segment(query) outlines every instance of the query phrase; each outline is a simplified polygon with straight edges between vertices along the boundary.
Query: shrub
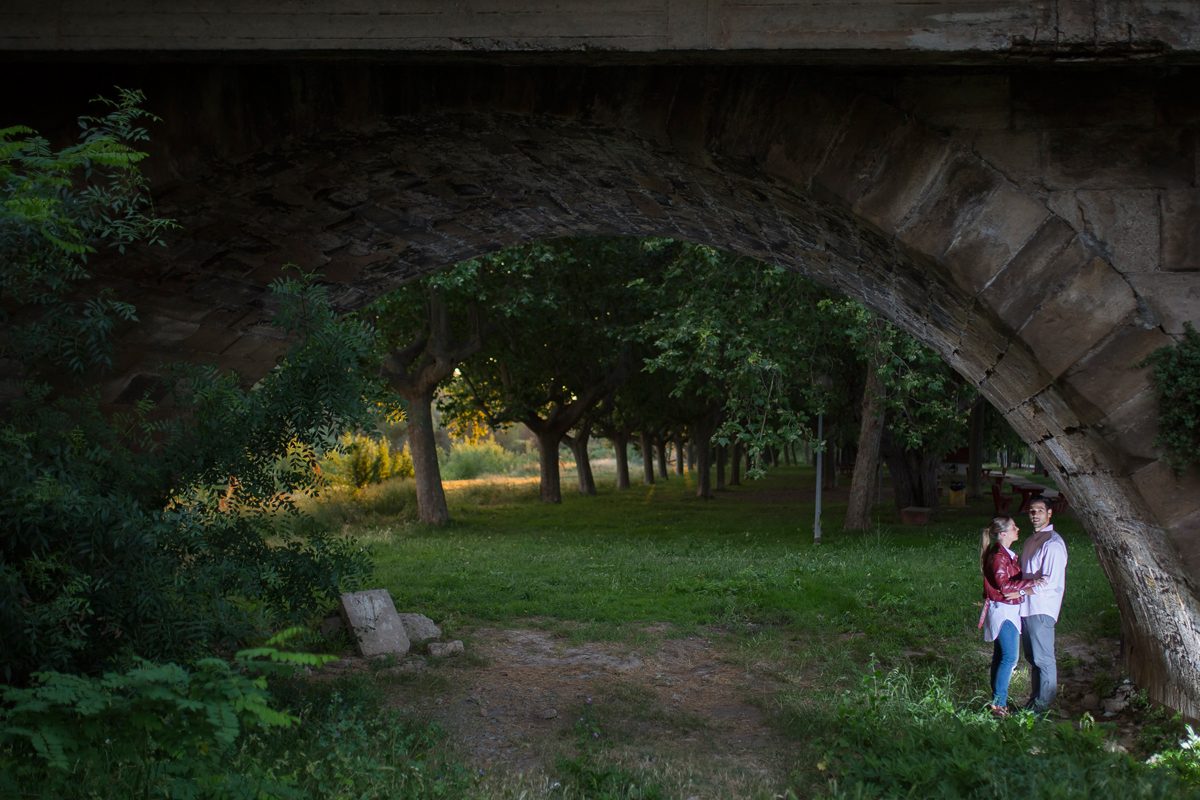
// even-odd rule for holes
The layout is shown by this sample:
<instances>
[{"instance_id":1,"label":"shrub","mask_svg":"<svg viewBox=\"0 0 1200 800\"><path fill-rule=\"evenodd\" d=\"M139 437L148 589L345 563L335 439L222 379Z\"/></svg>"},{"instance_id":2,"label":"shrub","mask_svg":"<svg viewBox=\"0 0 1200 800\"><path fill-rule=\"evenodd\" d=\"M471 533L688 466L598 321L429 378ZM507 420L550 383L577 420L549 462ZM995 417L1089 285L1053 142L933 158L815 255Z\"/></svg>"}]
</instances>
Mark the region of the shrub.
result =
<instances>
[{"instance_id":1,"label":"shrub","mask_svg":"<svg viewBox=\"0 0 1200 800\"><path fill-rule=\"evenodd\" d=\"M908 674L895 670L886 674L874 671L866 676L860 689L844 694L838 712L838 733L824 763L832 778L830 793L837 797L897 796L994 799L1040 797L1084 798L1099 797L1150 798L1200 796L1200 787L1190 786L1170 770L1159 769L1104 749L1104 731L1093 724L1051 724L1026 713L1000 721L983 712L964 709L955 701L950 679L931 677L919 685Z\"/></svg>"},{"instance_id":2,"label":"shrub","mask_svg":"<svg viewBox=\"0 0 1200 800\"><path fill-rule=\"evenodd\" d=\"M473 479L485 475L509 475L525 466L526 459L505 449L494 441L489 440L472 443L459 443L454 446L441 468L443 478L449 480Z\"/></svg>"},{"instance_id":3,"label":"shrub","mask_svg":"<svg viewBox=\"0 0 1200 800\"><path fill-rule=\"evenodd\" d=\"M384 703L379 687L364 676L332 682L294 679L279 687L276 697L300 722L293 728L262 731L246 740L235 763L249 770L289 776L289 783L303 798L383 800L418 800L424 798L467 798L474 781L463 767L438 755L444 735L438 727L409 720Z\"/></svg>"},{"instance_id":4,"label":"shrub","mask_svg":"<svg viewBox=\"0 0 1200 800\"><path fill-rule=\"evenodd\" d=\"M291 510L293 497L316 488L316 458L338 432L365 415L364 394L374 390L358 369L372 354L370 328L334 313L323 288L306 279L278 280L272 287L279 301L276 322L297 342L284 360L250 392L235 377L204 368L177 368L149 390L175 393L173 416L156 422L154 405L145 397L127 414L103 414L94 392L54 398L44 376L82 373L109 365L109 334L117 320L136 321L134 308L106 295L87 295L88 255L104 247L120 252L139 243L155 242L172 223L157 218L137 165L145 154L132 146L146 139L140 93L123 91L104 117L81 117L81 142L56 151L28 128L0 128L0 288L6 299L0 357L19 363L17 397L3 400L0 442L7 459L0 486L0 678L20 683L39 670L96 672L128 663L134 654L160 661L189 660L214 648L229 649L255 629L304 616L367 573L366 556L350 544L321 533L292 536L278 518Z\"/></svg>"},{"instance_id":5,"label":"shrub","mask_svg":"<svg viewBox=\"0 0 1200 800\"><path fill-rule=\"evenodd\" d=\"M5 797L48 798L71 797L122 798L141 796L217 798L274 796L285 787L255 764L230 765L244 731L292 726L298 719L272 708L264 673L273 667L320 664L329 657L282 652L270 645L281 641L277 636L268 646L239 652L232 663L212 658L201 659L190 668L142 661L130 669L93 678L50 672L38 674L32 687L0 689L0 788Z\"/></svg>"},{"instance_id":6,"label":"shrub","mask_svg":"<svg viewBox=\"0 0 1200 800\"><path fill-rule=\"evenodd\" d=\"M332 483L362 488L370 484L380 483L392 477L412 478L414 474L413 464L407 445L399 451L393 451L387 439L374 437L361 433L347 433L339 441L339 446L327 454L322 462L322 470Z\"/></svg>"},{"instance_id":7,"label":"shrub","mask_svg":"<svg viewBox=\"0 0 1200 800\"><path fill-rule=\"evenodd\" d=\"M1179 472L1200 461L1200 335L1190 323L1184 323L1184 337L1175 344L1156 350L1142 365L1152 365L1153 382L1159 399L1159 431L1156 444L1165 449L1168 462Z\"/></svg>"}]
</instances>

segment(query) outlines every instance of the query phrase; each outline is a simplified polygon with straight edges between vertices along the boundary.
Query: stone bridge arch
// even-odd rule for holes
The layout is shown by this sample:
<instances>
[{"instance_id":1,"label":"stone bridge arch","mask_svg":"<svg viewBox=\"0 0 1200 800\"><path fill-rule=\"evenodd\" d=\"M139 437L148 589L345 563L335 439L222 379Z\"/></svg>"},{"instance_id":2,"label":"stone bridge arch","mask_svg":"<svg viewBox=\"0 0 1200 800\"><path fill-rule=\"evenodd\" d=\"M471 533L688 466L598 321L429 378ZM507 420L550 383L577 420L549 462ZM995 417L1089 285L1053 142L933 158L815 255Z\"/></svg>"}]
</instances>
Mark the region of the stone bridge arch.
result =
<instances>
[{"instance_id":1,"label":"stone bridge arch","mask_svg":"<svg viewBox=\"0 0 1200 800\"><path fill-rule=\"evenodd\" d=\"M168 121L155 163L164 211L184 227L167 253L145 253L105 279L136 301L146 322L131 334L104 396L117 403L140 395L161 359L198 358L253 374L268 368L283 346L266 325L265 287L286 261L324 273L341 308L353 309L403 281L466 257L524 240L578 233L676 236L792 266L861 300L937 350L1003 413L1071 495L1117 594L1132 674L1156 699L1200 717L1200 604L1193 575L1200 560L1200 480L1172 476L1152 447L1156 412L1140 360L1197 317L1197 244L1186 231L1195 220L1197 103L1161 75L1122 77L1119 90L1129 100L1152 82L1149 111L1134 101L1133 116L1111 105L1089 114L1118 114L1117 123L1077 130L1092 161L1080 157L1054 128L1059 103L1078 108L1078 91L1097 99L1094 82L1054 79L1052 92L1028 88L1045 77L1004 72L869 75L778 67L547 67L478 65L400 68L360 65L329 68L274 66L157 77L168 89L158 110ZM1153 270L1138 269L1150 249L1138 243L1148 224L1123 224L1152 204L1158 239Z\"/></svg>"}]
</instances>

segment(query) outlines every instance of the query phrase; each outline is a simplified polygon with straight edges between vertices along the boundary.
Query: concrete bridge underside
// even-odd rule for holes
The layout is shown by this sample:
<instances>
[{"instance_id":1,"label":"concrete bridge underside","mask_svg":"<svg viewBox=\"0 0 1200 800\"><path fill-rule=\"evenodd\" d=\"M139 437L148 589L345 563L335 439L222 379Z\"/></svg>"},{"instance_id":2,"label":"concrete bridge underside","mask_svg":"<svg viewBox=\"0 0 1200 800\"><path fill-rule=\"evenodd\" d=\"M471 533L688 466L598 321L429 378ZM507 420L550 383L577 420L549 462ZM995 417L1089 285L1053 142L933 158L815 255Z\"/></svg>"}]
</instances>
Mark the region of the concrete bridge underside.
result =
<instances>
[{"instance_id":1,"label":"concrete bridge underside","mask_svg":"<svg viewBox=\"0 0 1200 800\"><path fill-rule=\"evenodd\" d=\"M270 367L284 346L268 325L266 286L287 262L323 274L342 309L353 309L415 276L508 244L559 235L594 233L678 237L791 266L866 303L937 350L1002 412L1064 485L1093 540L1121 607L1127 657L1136 679L1158 699L1197 718L1200 709L1200 475L1174 475L1153 446L1158 412L1141 359L1200 321L1200 70L1185 64L1055 67L997 65L914 67L759 64L601 64L359 60L155 59L108 54L102 61L75 61L42 54L11 61L29 77L9 90L20 121L65 130L86 99L116 84L143 88L162 118L150 164L163 211L183 225L167 250L126 257L103 278L138 305L143 323L127 333L103 392L110 402L132 402L153 385L160 363L183 358L213 362L254 377Z\"/></svg>"}]
</instances>

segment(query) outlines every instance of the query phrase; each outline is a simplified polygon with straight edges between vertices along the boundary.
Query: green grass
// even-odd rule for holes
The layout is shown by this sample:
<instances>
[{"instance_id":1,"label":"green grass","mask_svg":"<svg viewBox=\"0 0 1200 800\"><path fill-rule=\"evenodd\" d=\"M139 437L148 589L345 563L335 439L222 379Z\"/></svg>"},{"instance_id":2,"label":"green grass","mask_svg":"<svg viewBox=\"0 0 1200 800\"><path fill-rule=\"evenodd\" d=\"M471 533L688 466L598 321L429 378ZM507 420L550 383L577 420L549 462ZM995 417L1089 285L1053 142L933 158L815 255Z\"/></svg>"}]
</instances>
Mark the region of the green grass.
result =
<instances>
[{"instance_id":1,"label":"green grass","mask_svg":"<svg viewBox=\"0 0 1200 800\"><path fill-rule=\"evenodd\" d=\"M778 733L793 743L782 769L790 776L774 797L974 796L971 781L983 750L996 768L1005 765L1032 776L1016 794L987 783L988 796L1030 796L1039 779L1065 797L1110 794L1144 797L1195 792L1167 769L1151 770L1126 756L1105 752L1103 726L1054 725L1023 717L999 723L980 711L986 690L988 650L975 627L982 584L977 565L979 532L991 516L990 499L959 508L942 507L928 527L902 526L886 495L873 528L865 533L841 531L845 495L827 495L822 545L812 543L813 473L793 466L701 502L688 475L618 493L602 475L599 497L579 496L565 474L562 505L538 503L536 481L513 478L447 482L453 524L433 529L412 521L406 484L383 485L366 498L362 515L335 499L321 513L372 549L377 565L375 585L388 588L401 610L418 610L437 618L449 636L476 626L549 627L577 641L616 640L640 647L659 637L697 634L717 641L728 659L774 670L779 688L760 702ZM711 779L664 752L647 751L636 730L689 731L704 722L660 707L644 686L610 686L603 707L579 709L578 743L554 767L555 785L537 786L518 776L490 777L483 797L667 798ZM1081 525L1068 513L1055 521L1069 548L1068 589L1058 631L1086 639L1117 636L1120 624L1112 592ZM1177 719L1164 719L1157 747L1170 747L1181 729ZM1191 751L1176 751L1180 776L1200 774ZM1018 672L1012 692L1025 690ZM990 752L989 741L1004 745L1000 753Z\"/></svg>"},{"instance_id":2,"label":"green grass","mask_svg":"<svg viewBox=\"0 0 1200 800\"><path fill-rule=\"evenodd\" d=\"M694 498L689 476L622 492L603 485L597 498L565 492L562 505L540 505L533 482L483 482L448 487L453 524L440 530L405 521L361 531L361 538L372 546L377 565L377 584L389 588L400 607L426 610L452 623L508 624L532 616L551 623L568 623L577 637L621 639L635 634L641 623L669 623L681 635L702 626L772 626L809 638L841 637L863 661L870 652L889 665L924 651L955 664L966 650L978 651L976 622L980 582L977 566L978 531L988 520L990 509L981 502L962 508L942 508L935 523L922 527L900 526L891 504L879 506L879 525L865 533L841 532L844 504L828 504L822 545L812 544L812 470L786 468L705 502ZM1078 523L1070 515L1055 522L1067 541L1071 560L1060 632L1090 636L1118 634L1118 618L1112 592Z\"/></svg>"}]
</instances>

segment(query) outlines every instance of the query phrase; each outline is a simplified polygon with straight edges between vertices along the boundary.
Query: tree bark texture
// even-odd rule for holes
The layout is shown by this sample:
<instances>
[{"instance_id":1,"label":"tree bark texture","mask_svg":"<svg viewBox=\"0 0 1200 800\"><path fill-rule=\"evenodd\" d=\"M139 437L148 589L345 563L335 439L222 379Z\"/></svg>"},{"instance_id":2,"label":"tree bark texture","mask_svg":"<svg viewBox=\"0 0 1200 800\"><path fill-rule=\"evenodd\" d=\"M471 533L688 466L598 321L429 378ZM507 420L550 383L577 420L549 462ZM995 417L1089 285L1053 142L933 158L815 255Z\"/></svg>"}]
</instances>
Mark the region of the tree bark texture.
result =
<instances>
[{"instance_id":1,"label":"tree bark texture","mask_svg":"<svg viewBox=\"0 0 1200 800\"><path fill-rule=\"evenodd\" d=\"M686 450L681 433L676 433L674 439L674 448L676 456L675 461L675 470L676 474L681 475L685 473Z\"/></svg>"},{"instance_id":2,"label":"tree bark texture","mask_svg":"<svg viewBox=\"0 0 1200 800\"><path fill-rule=\"evenodd\" d=\"M615 455L617 475L616 488L621 491L630 488L630 480L628 454L629 433L625 431L617 431L612 440Z\"/></svg>"},{"instance_id":3,"label":"tree bark texture","mask_svg":"<svg viewBox=\"0 0 1200 800\"><path fill-rule=\"evenodd\" d=\"M732 446L730 458L730 475L729 486L741 486L742 454L742 446L740 442L735 442Z\"/></svg>"},{"instance_id":4,"label":"tree bark texture","mask_svg":"<svg viewBox=\"0 0 1200 800\"><path fill-rule=\"evenodd\" d=\"M710 412L692 421L689 427L691 435L689 443L689 448L695 457L695 471L697 488L696 493L697 497L703 499L713 499L711 480L712 452L711 438L719 423L719 412Z\"/></svg>"},{"instance_id":5,"label":"tree bark texture","mask_svg":"<svg viewBox=\"0 0 1200 800\"><path fill-rule=\"evenodd\" d=\"M882 400L883 384L873 363L867 365L865 386L861 403L861 421L853 473L851 480L845 526L846 530L867 530L870 525L871 502L874 496L875 481L880 455L881 442L884 425L884 406Z\"/></svg>"},{"instance_id":6,"label":"tree bark texture","mask_svg":"<svg viewBox=\"0 0 1200 800\"><path fill-rule=\"evenodd\" d=\"M668 480L667 444L665 438L660 436L656 438L656 451L658 467L658 477L664 480Z\"/></svg>"},{"instance_id":7,"label":"tree bark texture","mask_svg":"<svg viewBox=\"0 0 1200 800\"><path fill-rule=\"evenodd\" d=\"M984 437L984 419L987 411L985 399L981 396L977 398L971 410L969 421L969 446L966 487L969 499L980 499L982 495L981 489Z\"/></svg>"},{"instance_id":8,"label":"tree bark texture","mask_svg":"<svg viewBox=\"0 0 1200 800\"><path fill-rule=\"evenodd\" d=\"M559 446L562 436L560 432L553 430L534 431L538 441L540 474L539 481L539 499L544 503L556 504L561 503L561 487L559 457Z\"/></svg>"},{"instance_id":9,"label":"tree bark texture","mask_svg":"<svg viewBox=\"0 0 1200 800\"><path fill-rule=\"evenodd\" d=\"M572 451L576 466L578 486L581 494L594 496L597 492L588 451L591 427L590 423L582 426L574 436L566 435L564 439Z\"/></svg>"},{"instance_id":10,"label":"tree bark texture","mask_svg":"<svg viewBox=\"0 0 1200 800\"><path fill-rule=\"evenodd\" d=\"M717 446L715 449L715 455L716 491L722 491L726 489L727 448L723 446Z\"/></svg>"},{"instance_id":11,"label":"tree bark texture","mask_svg":"<svg viewBox=\"0 0 1200 800\"><path fill-rule=\"evenodd\" d=\"M408 441L414 469L414 480L419 520L425 524L442 525L449 521L449 514L437 457L432 408L434 389L430 389L419 397L409 398L408 419Z\"/></svg>"},{"instance_id":12,"label":"tree bark texture","mask_svg":"<svg viewBox=\"0 0 1200 800\"><path fill-rule=\"evenodd\" d=\"M897 509L912 506L935 508L939 505L937 482L937 473L940 462L940 455L900 449L893 444L885 430L883 441L883 452L894 486L894 497Z\"/></svg>"},{"instance_id":13,"label":"tree bark texture","mask_svg":"<svg viewBox=\"0 0 1200 800\"><path fill-rule=\"evenodd\" d=\"M432 400L438 384L452 373L456 365L482 348L482 336L480 318L477 309L470 310L471 334L456 342L451 329L450 316L442 296L437 290L431 290L427 307L428 327L405 347L389 353L383 362L381 371L391 387L409 402L409 428L410 454L413 460L419 520L428 524L441 525L449 521L449 514L437 461L432 416Z\"/></svg>"},{"instance_id":14,"label":"tree bark texture","mask_svg":"<svg viewBox=\"0 0 1200 800\"><path fill-rule=\"evenodd\" d=\"M654 467L654 452L652 438L648 432L642 432L640 435L641 451L643 464L643 482L646 486L655 484Z\"/></svg>"}]
</instances>

